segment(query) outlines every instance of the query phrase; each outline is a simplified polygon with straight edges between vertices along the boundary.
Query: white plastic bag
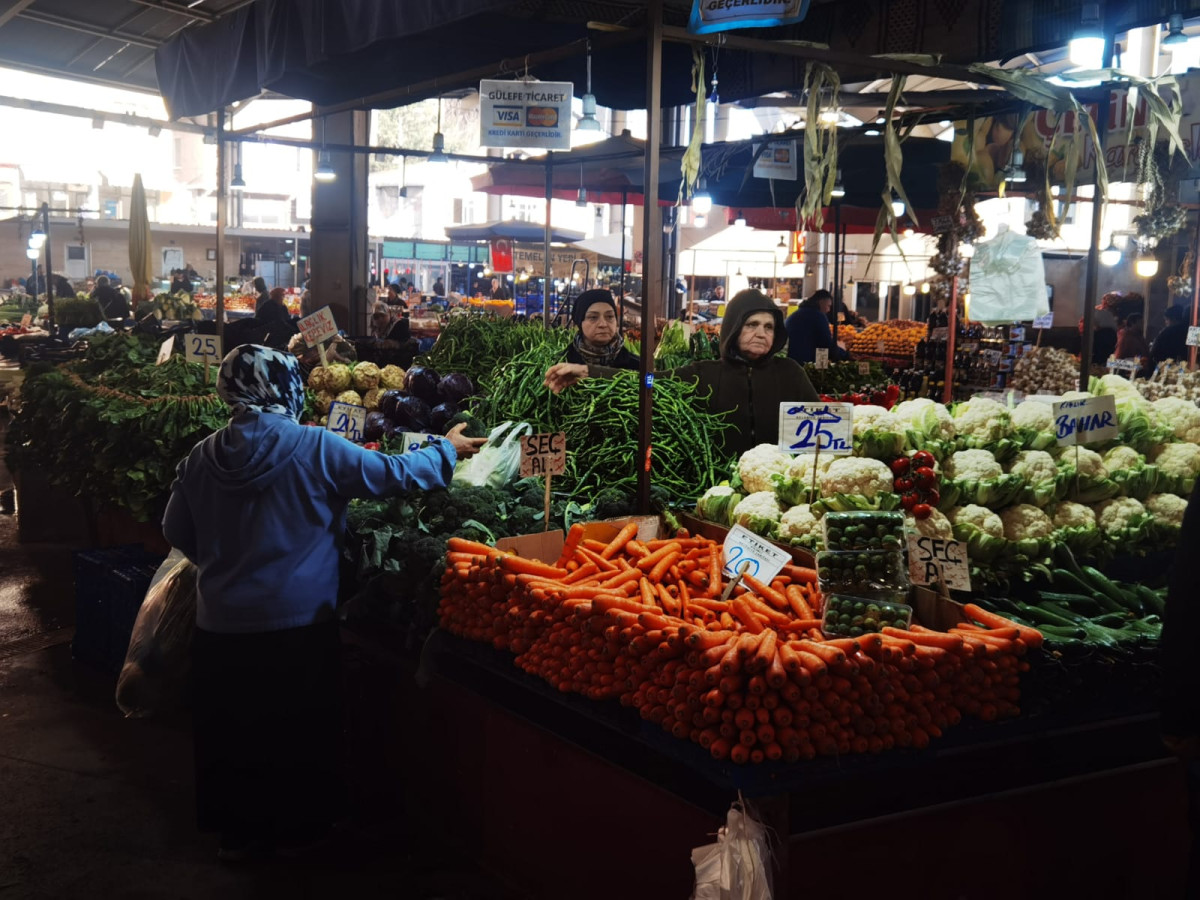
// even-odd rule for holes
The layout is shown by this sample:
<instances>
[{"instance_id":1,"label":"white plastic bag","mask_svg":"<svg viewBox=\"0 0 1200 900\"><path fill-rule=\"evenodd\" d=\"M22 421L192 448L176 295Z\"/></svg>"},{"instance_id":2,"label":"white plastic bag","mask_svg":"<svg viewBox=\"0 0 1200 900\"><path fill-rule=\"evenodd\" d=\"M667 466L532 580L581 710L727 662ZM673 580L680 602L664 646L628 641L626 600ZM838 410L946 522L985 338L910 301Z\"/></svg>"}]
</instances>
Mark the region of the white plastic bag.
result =
<instances>
[{"instance_id":1,"label":"white plastic bag","mask_svg":"<svg viewBox=\"0 0 1200 900\"><path fill-rule=\"evenodd\" d=\"M514 424L507 420L492 430L487 443L478 453L458 466L451 483L500 488L512 481L518 473L520 464L520 437L532 433L532 426L527 423Z\"/></svg>"},{"instance_id":2,"label":"white plastic bag","mask_svg":"<svg viewBox=\"0 0 1200 900\"><path fill-rule=\"evenodd\" d=\"M727 816L726 824L717 832L718 842L693 849L692 859L695 870L695 885L691 900L772 900L771 873L772 861L766 827L745 809L744 801L740 800L732 805Z\"/></svg>"},{"instance_id":3,"label":"white plastic bag","mask_svg":"<svg viewBox=\"0 0 1200 900\"><path fill-rule=\"evenodd\" d=\"M971 299L969 312L972 320L988 323L1002 323L1034 319L1048 312L1049 308L1042 253L1035 239L1007 229L992 240L978 245L971 263L970 281Z\"/></svg>"},{"instance_id":4,"label":"white plastic bag","mask_svg":"<svg viewBox=\"0 0 1200 900\"><path fill-rule=\"evenodd\" d=\"M173 550L156 572L138 614L116 690L116 703L127 717L145 717L170 710L181 701L190 667L190 646L195 625L196 603L196 567L178 550Z\"/></svg>"}]
</instances>

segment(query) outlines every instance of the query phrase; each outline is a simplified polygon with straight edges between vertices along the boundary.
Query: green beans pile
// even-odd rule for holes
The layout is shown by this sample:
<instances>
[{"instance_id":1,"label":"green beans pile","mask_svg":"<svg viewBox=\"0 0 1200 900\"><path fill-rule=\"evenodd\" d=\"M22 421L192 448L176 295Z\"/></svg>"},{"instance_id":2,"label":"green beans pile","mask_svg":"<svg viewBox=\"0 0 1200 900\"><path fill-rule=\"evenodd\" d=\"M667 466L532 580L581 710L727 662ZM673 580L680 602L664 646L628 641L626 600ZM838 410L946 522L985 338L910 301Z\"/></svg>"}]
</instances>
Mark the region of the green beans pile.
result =
<instances>
[{"instance_id":1,"label":"green beans pile","mask_svg":"<svg viewBox=\"0 0 1200 900\"><path fill-rule=\"evenodd\" d=\"M613 378L588 378L555 396L543 385L544 373L561 355L554 347L536 347L507 362L493 376L479 412L486 421L520 420L530 422L537 432L565 432L568 451L565 475L555 478L554 486L578 496L592 496L605 487L631 491L636 487L638 460L638 427L639 373L625 371ZM674 502L690 503L723 478L729 462L713 445L722 430L728 427L722 415L712 415L694 383L662 377L654 385L652 483Z\"/></svg>"},{"instance_id":2,"label":"green beans pile","mask_svg":"<svg viewBox=\"0 0 1200 900\"><path fill-rule=\"evenodd\" d=\"M457 372L466 375L486 392L492 374L506 362L524 351L548 345L556 348L560 356L565 350L571 336L563 329L546 329L539 323L520 323L510 319L480 314L453 315L442 329L436 342L430 352L417 360L442 374Z\"/></svg>"}]
</instances>

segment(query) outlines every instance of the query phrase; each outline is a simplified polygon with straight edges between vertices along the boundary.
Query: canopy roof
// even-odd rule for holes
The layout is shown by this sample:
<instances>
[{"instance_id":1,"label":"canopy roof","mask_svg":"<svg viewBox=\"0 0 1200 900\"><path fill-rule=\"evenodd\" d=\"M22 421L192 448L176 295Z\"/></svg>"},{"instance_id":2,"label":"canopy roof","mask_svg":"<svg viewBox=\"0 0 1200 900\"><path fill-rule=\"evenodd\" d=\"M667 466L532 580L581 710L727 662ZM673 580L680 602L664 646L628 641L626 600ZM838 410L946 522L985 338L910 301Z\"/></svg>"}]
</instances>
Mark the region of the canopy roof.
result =
<instances>
[{"instance_id":1,"label":"canopy roof","mask_svg":"<svg viewBox=\"0 0 1200 900\"><path fill-rule=\"evenodd\" d=\"M445 230L447 237L453 240L490 240L494 238L505 238L516 241L537 242L544 240L545 228L541 223L518 220L505 220L448 227ZM551 232L551 241L558 243L576 243L586 236L584 232L552 227Z\"/></svg>"}]
</instances>

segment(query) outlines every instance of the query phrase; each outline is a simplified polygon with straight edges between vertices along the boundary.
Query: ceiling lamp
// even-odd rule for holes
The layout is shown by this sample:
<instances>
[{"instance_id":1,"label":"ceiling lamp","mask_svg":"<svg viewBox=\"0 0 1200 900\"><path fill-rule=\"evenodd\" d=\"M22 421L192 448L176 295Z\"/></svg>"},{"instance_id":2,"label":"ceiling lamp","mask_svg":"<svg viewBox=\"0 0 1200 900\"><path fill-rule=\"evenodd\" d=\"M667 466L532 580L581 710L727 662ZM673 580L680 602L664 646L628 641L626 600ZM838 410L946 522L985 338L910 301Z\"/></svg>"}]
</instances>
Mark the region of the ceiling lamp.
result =
<instances>
[{"instance_id":1,"label":"ceiling lamp","mask_svg":"<svg viewBox=\"0 0 1200 900\"><path fill-rule=\"evenodd\" d=\"M1098 69L1102 67L1105 47L1105 40L1100 21L1100 4L1095 2L1082 4L1082 20L1069 43L1069 58L1072 65L1085 69Z\"/></svg>"},{"instance_id":2,"label":"ceiling lamp","mask_svg":"<svg viewBox=\"0 0 1200 900\"><path fill-rule=\"evenodd\" d=\"M746 219L742 210L739 210L733 224L737 227L746 227Z\"/></svg>"},{"instance_id":3,"label":"ceiling lamp","mask_svg":"<svg viewBox=\"0 0 1200 900\"><path fill-rule=\"evenodd\" d=\"M784 235L781 235L778 243L774 249L776 260L780 263L785 262L790 252Z\"/></svg>"},{"instance_id":4,"label":"ceiling lamp","mask_svg":"<svg viewBox=\"0 0 1200 900\"><path fill-rule=\"evenodd\" d=\"M334 181L336 178L336 172L332 166L331 160L329 152L325 149L325 118L322 116L321 123L322 132L321 141L321 149L318 156L318 164L313 176L318 182L327 183Z\"/></svg>"},{"instance_id":5,"label":"ceiling lamp","mask_svg":"<svg viewBox=\"0 0 1200 900\"><path fill-rule=\"evenodd\" d=\"M707 227L707 216L700 214L696 214L693 218L692 223L695 228L703 228Z\"/></svg>"},{"instance_id":6,"label":"ceiling lamp","mask_svg":"<svg viewBox=\"0 0 1200 900\"><path fill-rule=\"evenodd\" d=\"M591 45L589 40L587 46L587 57L586 61L587 71L586 93L581 97L582 109L582 115L576 126L576 131L602 131L602 127L596 116L597 110L597 102L595 97L592 93L591 82Z\"/></svg>"},{"instance_id":7,"label":"ceiling lamp","mask_svg":"<svg viewBox=\"0 0 1200 900\"><path fill-rule=\"evenodd\" d=\"M845 190L842 176L842 172L839 168L836 172L835 182L831 191L831 197L835 199L839 199L845 196Z\"/></svg>"},{"instance_id":8,"label":"ceiling lamp","mask_svg":"<svg viewBox=\"0 0 1200 900\"><path fill-rule=\"evenodd\" d=\"M1159 262L1154 255L1143 251L1137 257L1135 263L1135 272L1139 277L1148 278L1154 277L1157 273L1159 268Z\"/></svg>"},{"instance_id":9,"label":"ceiling lamp","mask_svg":"<svg viewBox=\"0 0 1200 900\"><path fill-rule=\"evenodd\" d=\"M445 144L444 134L441 131L441 98L439 95L437 110L437 128L432 140L432 151L428 158L428 162L441 164L450 161L444 150Z\"/></svg>"},{"instance_id":10,"label":"ceiling lamp","mask_svg":"<svg viewBox=\"0 0 1200 900\"><path fill-rule=\"evenodd\" d=\"M917 290L915 285L910 283L903 286L903 293L907 296L911 296L915 295Z\"/></svg>"},{"instance_id":11,"label":"ceiling lamp","mask_svg":"<svg viewBox=\"0 0 1200 900\"><path fill-rule=\"evenodd\" d=\"M903 200L901 200L893 191L891 202L891 209L893 214L896 219L903 217L906 211L906 206Z\"/></svg>"},{"instance_id":12,"label":"ceiling lamp","mask_svg":"<svg viewBox=\"0 0 1200 900\"><path fill-rule=\"evenodd\" d=\"M1099 260L1104 266L1111 267L1117 265L1120 261L1122 257L1122 250L1116 246L1114 241L1110 238L1110 244L1099 252Z\"/></svg>"},{"instance_id":13,"label":"ceiling lamp","mask_svg":"<svg viewBox=\"0 0 1200 900\"><path fill-rule=\"evenodd\" d=\"M47 237L44 231L39 227L35 227L28 240L28 244L31 248L40 249L45 243Z\"/></svg>"},{"instance_id":14,"label":"ceiling lamp","mask_svg":"<svg viewBox=\"0 0 1200 900\"><path fill-rule=\"evenodd\" d=\"M1170 46L1186 44L1189 38L1183 33L1183 15L1180 13L1172 13L1169 17L1167 28L1167 34L1162 39L1161 43L1165 46Z\"/></svg>"},{"instance_id":15,"label":"ceiling lamp","mask_svg":"<svg viewBox=\"0 0 1200 900\"><path fill-rule=\"evenodd\" d=\"M921 284L920 290L922 294L929 294L931 287L930 282L926 281Z\"/></svg>"},{"instance_id":16,"label":"ceiling lamp","mask_svg":"<svg viewBox=\"0 0 1200 900\"><path fill-rule=\"evenodd\" d=\"M708 192L705 179L700 177L698 190L693 196L691 201L693 213L698 216L706 216L711 210L713 203L712 197Z\"/></svg>"},{"instance_id":17,"label":"ceiling lamp","mask_svg":"<svg viewBox=\"0 0 1200 900\"><path fill-rule=\"evenodd\" d=\"M40 249L30 246L26 250L26 257L31 260L35 260L39 258L40 254Z\"/></svg>"},{"instance_id":18,"label":"ceiling lamp","mask_svg":"<svg viewBox=\"0 0 1200 900\"><path fill-rule=\"evenodd\" d=\"M575 203L576 207L586 207L588 204L588 196L583 181L583 167L581 163L580 170L580 185L577 192L577 197Z\"/></svg>"},{"instance_id":19,"label":"ceiling lamp","mask_svg":"<svg viewBox=\"0 0 1200 900\"><path fill-rule=\"evenodd\" d=\"M836 105L831 105L822 108L818 115L818 124L827 127L833 127L839 124L840 118L840 112Z\"/></svg>"},{"instance_id":20,"label":"ceiling lamp","mask_svg":"<svg viewBox=\"0 0 1200 900\"><path fill-rule=\"evenodd\" d=\"M229 186L231 190L239 191L243 190L246 186L242 173L242 167L240 163L235 163L234 168L234 174Z\"/></svg>"}]
</instances>

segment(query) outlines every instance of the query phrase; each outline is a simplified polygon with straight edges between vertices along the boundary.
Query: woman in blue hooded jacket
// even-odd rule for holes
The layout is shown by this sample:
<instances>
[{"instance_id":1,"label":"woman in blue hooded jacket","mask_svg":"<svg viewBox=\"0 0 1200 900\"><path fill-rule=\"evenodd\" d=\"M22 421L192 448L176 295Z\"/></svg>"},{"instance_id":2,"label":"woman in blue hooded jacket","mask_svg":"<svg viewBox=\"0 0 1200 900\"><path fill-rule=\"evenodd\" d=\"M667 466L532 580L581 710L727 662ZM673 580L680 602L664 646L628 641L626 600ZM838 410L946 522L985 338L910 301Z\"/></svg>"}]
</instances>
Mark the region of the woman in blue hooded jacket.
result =
<instances>
[{"instance_id":1,"label":"woman in blue hooded jacket","mask_svg":"<svg viewBox=\"0 0 1200 900\"><path fill-rule=\"evenodd\" d=\"M340 728L340 638L335 617L339 553L349 500L446 486L458 457L475 454L484 441L462 437L460 427L426 449L395 456L369 451L333 432L299 425L305 390L294 356L251 343L235 348L223 359L216 388L233 413L227 425L198 444L179 466L163 521L164 536L198 567L197 625L193 645L193 699L198 823L201 830L221 832L220 858L231 862L277 845L300 844L323 835L338 814L337 774Z\"/></svg>"},{"instance_id":2,"label":"woman in blue hooded jacket","mask_svg":"<svg viewBox=\"0 0 1200 900\"><path fill-rule=\"evenodd\" d=\"M815 362L817 348L828 349L830 362L847 359L849 354L837 345L833 339L828 316L833 304L833 297L828 290L818 290L799 305L798 309L786 319L789 357L801 363Z\"/></svg>"}]
</instances>

